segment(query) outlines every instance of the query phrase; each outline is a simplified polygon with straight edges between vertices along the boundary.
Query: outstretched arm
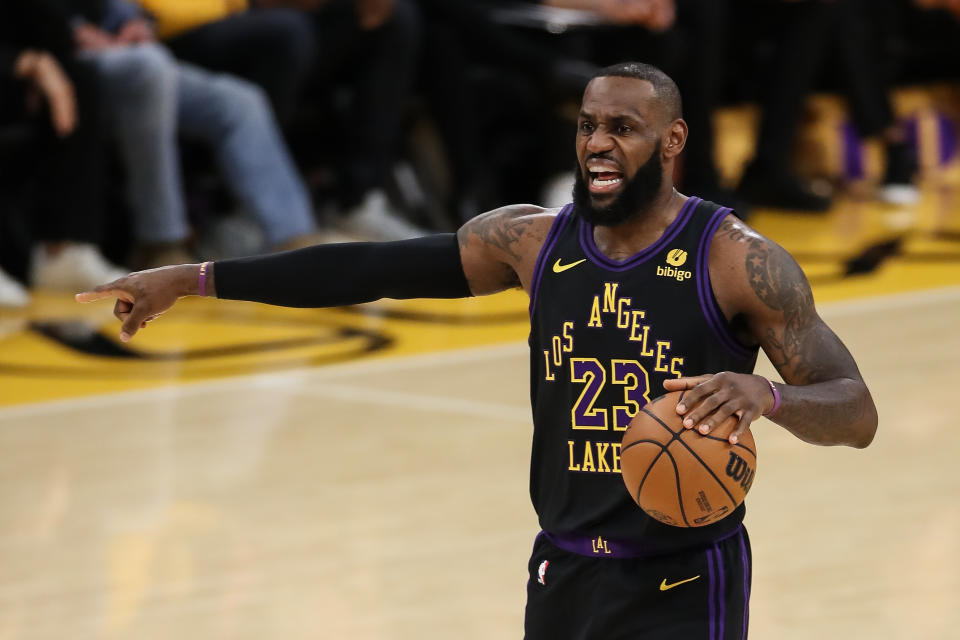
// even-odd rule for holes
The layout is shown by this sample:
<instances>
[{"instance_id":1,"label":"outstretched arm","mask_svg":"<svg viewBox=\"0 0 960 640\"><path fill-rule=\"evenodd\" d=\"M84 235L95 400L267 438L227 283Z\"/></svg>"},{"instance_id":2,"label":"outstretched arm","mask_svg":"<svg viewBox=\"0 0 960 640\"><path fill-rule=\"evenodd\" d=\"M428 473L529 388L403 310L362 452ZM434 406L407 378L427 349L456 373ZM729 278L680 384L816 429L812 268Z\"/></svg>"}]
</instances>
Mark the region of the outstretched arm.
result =
<instances>
[{"instance_id":1,"label":"outstretched arm","mask_svg":"<svg viewBox=\"0 0 960 640\"><path fill-rule=\"evenodd\" d=\"M773 383L780 398L779 405L769 418L806 442L823 445L845 445L863 448L873 440L877 426L877 411L853 358L843 343L817 314L809 283L796 261L781 247L758 234L735 218L729 216L717 233L711 253L711 276L715 283L719 302L730 317L742 315L754 340L759 343L786 383ZM769 383L764 378L726 372L715 375L672 381L667 385L669 389L691 388L678 412L686 413L685 425L707 431L734 414L740 414L740 423L731 437L738 435L755 419L773 409L775 398Z\"/></svg>"},{"instance_id":2,"label":"outstretched arm","mask_svg":"<svg viewBox=\"0 0 960 640\"><path fill-rule=\"evenodd\" d=\"M515 206L488 212L468 222L458 234L440 234L420 239L385 243L353 243L320 245L289 252L213 263L173 266L134 273L76 296L81 303L106 298L116 298L114 313L122 322L121 340L128 341L146 324L172 307L180 297L198 294L291 307L328 307L362 303L384 298L453 298L490 293L514 286L522 280L517 271L526 273L528 262L536 261L525 253L533 249L538 234L528 233L527 228L548 226L552 217L540 215L534 225L523 220L526 214L541 214L541 208Z\"/></svg>"}]
</instances>

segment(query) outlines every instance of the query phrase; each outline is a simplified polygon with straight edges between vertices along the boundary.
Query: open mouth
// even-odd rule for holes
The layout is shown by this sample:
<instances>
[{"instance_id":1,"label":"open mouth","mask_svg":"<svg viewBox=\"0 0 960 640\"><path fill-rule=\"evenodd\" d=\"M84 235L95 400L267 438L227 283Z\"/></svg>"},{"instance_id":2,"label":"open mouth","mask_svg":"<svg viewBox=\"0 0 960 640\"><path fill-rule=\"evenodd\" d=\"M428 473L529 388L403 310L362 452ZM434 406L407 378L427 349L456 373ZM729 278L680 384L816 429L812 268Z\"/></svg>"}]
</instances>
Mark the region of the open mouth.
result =
<instances>
[{"instance_id":1,"label":"open mouth","mask_svg":"<svg viewBox=\"0 0 960 640\"><path fill-rule=\"evenodd\" d=\"M608 159L592 158L586 162L586 167L589 178L588 183L590 192L597 194L607 193L619 189L623 181L624 174L620 169L619 165Z\"/></svg>"},{"instance_id":2,"label":"open mouth","mask_svg":"<svg viewBox=\"0 0 960 640\"><path fill-rule=\"evenodd\" d=\"M611 171L597 171L599 172L589 171L590 179L589 183L591 191L596 192L604 192L614 190L622 183L623 179L622 173Z\"/></svg>"}]
</instances>

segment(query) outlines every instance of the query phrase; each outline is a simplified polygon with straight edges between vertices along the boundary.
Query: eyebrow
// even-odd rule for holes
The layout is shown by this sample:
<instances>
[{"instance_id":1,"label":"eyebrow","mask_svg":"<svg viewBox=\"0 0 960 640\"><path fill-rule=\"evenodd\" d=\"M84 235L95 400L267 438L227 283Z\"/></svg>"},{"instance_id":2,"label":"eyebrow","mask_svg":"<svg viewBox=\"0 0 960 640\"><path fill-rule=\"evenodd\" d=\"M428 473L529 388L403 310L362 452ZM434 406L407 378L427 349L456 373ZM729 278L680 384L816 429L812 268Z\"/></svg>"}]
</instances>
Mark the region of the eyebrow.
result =
<instances>
[{"instance_id":1,"label":"eyebrow","mask_svg":"<svg viewBox=\"0 0 960 640\"><path fill-rule=\"evenodd\" d=\"M623 114L617 114L609 117L609 119L614 122L630 121L639 122L645 122L645 119L639 113L627 113ZM595 115L589 112L582 110L579 113L579 118L590 119L596 119Z\"/></svg>"}]
</instances>

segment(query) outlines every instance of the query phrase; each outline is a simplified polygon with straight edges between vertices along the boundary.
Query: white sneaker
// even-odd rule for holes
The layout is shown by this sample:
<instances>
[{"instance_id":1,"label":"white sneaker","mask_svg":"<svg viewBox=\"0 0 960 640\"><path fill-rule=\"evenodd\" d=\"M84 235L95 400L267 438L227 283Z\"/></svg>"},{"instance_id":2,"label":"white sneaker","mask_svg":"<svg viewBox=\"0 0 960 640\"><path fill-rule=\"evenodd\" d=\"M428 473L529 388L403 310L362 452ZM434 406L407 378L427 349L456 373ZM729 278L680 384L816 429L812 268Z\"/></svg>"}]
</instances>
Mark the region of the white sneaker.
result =
<instances>
[{"instance_id":1,"label":"white sneaker","mask_svg":"<svg viewBox=\"0 0 960 640\"><path fill-rule=\"evenodd\" d=\"M880 199L884 202L888 204L905 207L914 206L918 204L920 200L920 191L914 184L884 184L880 190Z\"/></svg>"},{"instance_id":2,"label":"white sneaker","mask_svg":"<svg viewBox=\"0 0 960 640\"><path fill-rule=\"evenodd\" d=\"M25 307L29 302L29 293L21 284L1 269L0 270L0 307Z\"/></svg>"},{"instance_id":3,"label":"white sneaker","mask_svg":"<svg viewBox=\"0 0 960 640\"><path fill-rule=\"evenodd\" d=\"M389 241L409 239L426 236L429 232L413 225L400 217L391 207L386 194L379 190L375 190L368 193L360 204L349 212L343 219L338 222L338 226L346 233L370 241Z\"/></svg>"},{"instance_id":4,"label":"white sneaker","mask_svg":"<svg viewBox=\"0 0 960 640\"><path fill-rule=\"evenodd\" d=\"M117 279L126 275L127 271L108 262L93 244L68 244L53 256L42 244L34 248L31 269L31 282L34 287L63 291L75 291L88 289Z\"/></svg>"}]
</instances>

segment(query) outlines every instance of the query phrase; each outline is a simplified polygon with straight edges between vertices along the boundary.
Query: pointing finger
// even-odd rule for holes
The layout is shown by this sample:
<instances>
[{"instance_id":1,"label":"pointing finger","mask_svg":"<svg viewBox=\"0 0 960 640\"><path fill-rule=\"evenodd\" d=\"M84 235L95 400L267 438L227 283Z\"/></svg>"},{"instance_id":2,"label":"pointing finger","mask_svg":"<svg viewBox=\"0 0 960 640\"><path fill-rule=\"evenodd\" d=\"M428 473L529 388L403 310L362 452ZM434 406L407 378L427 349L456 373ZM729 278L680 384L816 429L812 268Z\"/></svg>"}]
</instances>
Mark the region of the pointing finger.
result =
<instances>
[{"instance_id":1,"label":"pointing finger","mask_svg":"<svg viewBox=\"0 0 960 640\"><path fill-rule=\"evenodd\" d=\"M99 286L91 290L76 294L75 298L77 302L84 303L92 302L101 299L113 297L130 302L134 302L134 296L124 289L117 287L117 281L111 283Z\"/></svg>"}]
</instances>

